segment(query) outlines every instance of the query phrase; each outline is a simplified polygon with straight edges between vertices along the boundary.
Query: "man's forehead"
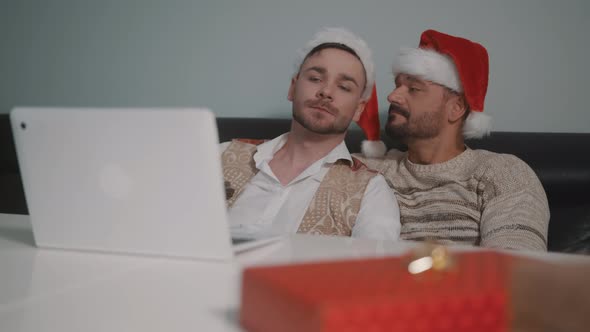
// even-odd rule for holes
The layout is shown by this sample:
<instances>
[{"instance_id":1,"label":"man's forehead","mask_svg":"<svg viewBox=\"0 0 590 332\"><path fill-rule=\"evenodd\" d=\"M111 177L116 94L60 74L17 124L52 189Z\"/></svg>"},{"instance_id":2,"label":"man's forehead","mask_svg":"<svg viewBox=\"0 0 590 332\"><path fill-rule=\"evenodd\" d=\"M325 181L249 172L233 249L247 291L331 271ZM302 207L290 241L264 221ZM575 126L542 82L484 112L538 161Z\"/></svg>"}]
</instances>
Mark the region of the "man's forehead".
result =
<instances>
[{"instance_id":1,"label":"man's forehead","mask_svg":"<svg viewBox=\"0 0 590 332\"><path fill-rule=\"evenodd\" d=\"M423 84L432 83L431 81L425 80L416 75L412 75L404 73L400 73L396 74L395 79L397 81L407 81L413 83L418 83Z\"/></svg>"},{"instance_id":2,"label":"man's forehead","mask_svg":"<svg viewBox=\"0 0 590 332\"><path fill-rule=\"evenodd\" d=\"M310 62L315 62L323 60L327 60L328 57L339 56L339 57L348 58L351 63L354 63L364 70L364 67L361 61L355 55L343 50L335 48L327 48L318 51L306 57L306 58L301 67L308 67Z\"/></svg>"},{"instance_id":3,"label":"man's forehead","mask_svg":"<svg viewBox=\"0 0 590 332\"><path fill-rule=\"evenodd\" d=\"M354 55L342 50L335 48L325 48L307 57L300 69L300 73L311 71L317 72L321 74L334 74L343 79L352 81L357 85L361 87L366 84L365 71L361 61ZM335 54L348 58L346 63L342 63L341 61L336 61L332 58ZM339 63L337 68L332 67L335 63ZM332 49L335 53L331 53ZM334 70L330 69L331 66ZM342 52L339 55L338 52Z\"/></svg>"},{"instance_id":4,"label":"man's forehead","mask_svg":"<svg viewBox=\"0 0 590 332\"><path fill-rule=\"evenodd\" d=\"M396 84L401 84L405 82L409 83L418 84L424 86L436 86L453 91L453 90L439 83L424 79L419 76L402 73L400 73L396 75L395 80Z\"/></svg>"},{"instance_id":5,"label":"man's forehead","mask_svg":"<svg viewBox=\"0 0 590 332\"><path fill-rule=\"evenodd\" d=\"M395 77L395 81L396 85L406 83L418 84L425 87L439 87L448 91L456 95L462 94L449 88L439 83L428 80L423 79L419 76L402 73L398 73Z\"/></svg>"}]
</instances>

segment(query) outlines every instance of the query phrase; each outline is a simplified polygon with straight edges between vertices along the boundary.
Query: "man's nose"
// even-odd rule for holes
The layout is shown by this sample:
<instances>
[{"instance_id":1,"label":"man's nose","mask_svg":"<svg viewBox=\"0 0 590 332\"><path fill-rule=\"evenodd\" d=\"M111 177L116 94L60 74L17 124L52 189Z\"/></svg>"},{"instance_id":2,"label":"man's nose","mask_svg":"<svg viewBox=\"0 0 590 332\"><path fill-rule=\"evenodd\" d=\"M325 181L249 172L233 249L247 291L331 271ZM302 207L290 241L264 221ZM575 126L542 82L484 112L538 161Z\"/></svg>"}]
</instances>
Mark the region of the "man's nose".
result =
<instances>
[{"instance_id":1,"label":"man's nose","mask_svg":"<svg viewBox=\"0 0 590 332\"><path fill-rule=\"evenodd\" d=\"M387 97L387 99L389 103L396 103L400 105L404 104L403 103L402 92L402 88L400 87L396 87Z\"/></svg>"},{"instance_id":2,"label":"man's nose","mask_svg":"<svg viewBox=\"0 0 590 332\"><path fill-rule=\"evenodd\" d=\"M318 91L317 90L316 96L320 99L328 99L332 100L332 89L329 84L325 83L327 84L322 85Z\"/></svg>"}]
</instances>

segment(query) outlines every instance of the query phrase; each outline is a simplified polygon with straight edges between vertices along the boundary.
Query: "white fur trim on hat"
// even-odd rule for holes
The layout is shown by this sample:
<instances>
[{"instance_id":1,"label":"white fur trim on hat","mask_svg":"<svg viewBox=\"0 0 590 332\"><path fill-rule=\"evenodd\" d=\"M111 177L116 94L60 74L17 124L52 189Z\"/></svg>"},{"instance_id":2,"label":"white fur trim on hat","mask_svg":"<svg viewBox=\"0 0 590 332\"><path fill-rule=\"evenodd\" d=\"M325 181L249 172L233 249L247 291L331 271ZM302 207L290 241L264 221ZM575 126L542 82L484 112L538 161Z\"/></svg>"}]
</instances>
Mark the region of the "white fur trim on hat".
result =
<instances>
[{"instance_id":1,"label":"white fur trim on hat","mask_svg":"<svg viewBox=\"0 0 590 332\"><path fill-rule=\"evenodd\" d=\"M366 76L366 85L362 97L366 99L370 97L373 85L375 81L374 63L372 59L372 53L365 41L348 30L343 28L324 28L314 35L314 37L306 44L304 48L299 49L295 65L295 75L299 72L301 66L305 58L312 49L324 43L339 43L350 47L358 56L364 68Z\"/></svg>"},{"instance_id":2,"label":"white fur trim on hat","mask_svg":"<svg viewBox=\"0 0 590 332\"><path fill-rule=\"evenodd\" d=\"M430 49L414 48L401 48L396 61L393 66L393 72L395 75L402 73L417 76L423 79L443 85L455 91L459 92L463 91L459 75L453 61L446 55L442 54Z\"/></svg>"},{"instance_id":3,"label":"white fur trim on hat","mask_svg":"<svg viewBox=\"0 0 590 332\"><path fill-rule=\"evenodd\" d=\"M485 136L488 136L491 130L491 118L489 115L483 114L483 112L470 111L470 113L467 118L464 125L463 130L463 136L467 139L477 138L481 138Z\"/></svg>"},{"instance_id":4,"label":"white fur trim on hat","mask_svg":"<svg viewBox=\"0 0 590 332\"><path fill-rule=\"evenodd\" d=\"M384 142L380 140L379 141L375 141L363 140L361 146L361 151L364 156L370 158L375 158L382 157L386 154L387 148Z\"/></svg>"}]
</instances>

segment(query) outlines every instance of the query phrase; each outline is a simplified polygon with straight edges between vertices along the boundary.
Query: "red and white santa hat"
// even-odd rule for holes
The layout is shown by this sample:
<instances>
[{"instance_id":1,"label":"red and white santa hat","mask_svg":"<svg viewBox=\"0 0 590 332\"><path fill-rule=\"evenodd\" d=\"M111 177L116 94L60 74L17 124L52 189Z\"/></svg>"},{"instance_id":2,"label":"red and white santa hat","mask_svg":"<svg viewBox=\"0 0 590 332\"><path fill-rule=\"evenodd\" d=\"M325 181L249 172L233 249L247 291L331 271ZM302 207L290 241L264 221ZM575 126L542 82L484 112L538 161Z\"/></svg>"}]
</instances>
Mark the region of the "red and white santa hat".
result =
<instances>
[{"instance_id":1,"label":"red and white santa hat","mask_svg":"<svg viewBox=\"0 0 590 332\"><path fill-rule=\"evenodd\" d=\"M359 58L364 67L366 78L366 84L361 98L368 99L365 109L357 123L361 128L365 134L367 140L362 143L362 149L366 156L371 157L375 157L384 155L386 151L386 146L380 139L380 130L375 82L375 66L372 57L372 53L365 41L348 30L343 28L324 28L316 33L312 39L299 51L295 64L295 76L299 71L301 66L309 52L318 46L327 43L336 43L345 45L354 51Z\"/></svg>"},{"instance_id":2,"label":"red and white santa hat","mask_svg":"<svg viewBox=\"0 0 590 332\"><path fill-rule=\"evenodd\" d=\"M491 117L483 113L485 96L487 91L488 81L489 62L487 50L480 44L466 39L449 35L433 30L427 30L422 33L418 48L402 48L393 67L394 74L403 73L417 76L423 79L443 85L459 93L463 93L471 110L464 125L463 134L464 138L480 138L489 134L491 126Z\"/></svg>"}]
</instances>

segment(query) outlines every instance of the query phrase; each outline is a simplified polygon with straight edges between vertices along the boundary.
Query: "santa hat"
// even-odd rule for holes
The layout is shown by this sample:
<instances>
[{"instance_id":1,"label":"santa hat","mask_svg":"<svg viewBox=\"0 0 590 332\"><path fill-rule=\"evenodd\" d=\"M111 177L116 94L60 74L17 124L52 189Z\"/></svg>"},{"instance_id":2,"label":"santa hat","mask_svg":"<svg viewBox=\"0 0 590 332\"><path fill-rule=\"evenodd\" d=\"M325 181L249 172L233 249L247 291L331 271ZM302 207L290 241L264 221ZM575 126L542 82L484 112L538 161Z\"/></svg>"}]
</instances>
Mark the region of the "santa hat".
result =
<instances>
[{"instance_id":1,"label":"santa hat","mask_svg":"<svg viewBox=\"0 0 590 332\"><path fill-rule=\"evenodd\" d=\"M432 30L422 32L419 48L405 48L401 49L396 62L393 67L394 74L403 73L414 75L445 86L459 93L463 93L471 110L464 125L463 134L465 138L480 138L489 134L491 126L491 117L483 114L484 104L488 83L488 54L485 48L479 44L466 39L449 35Z\"/></svg>"},{"instance_id":2,"label":"santa hat","mask_svg":"<svg viewBox=\"0 0 590 332\"><path fill-rule=\"evenodd\" d=\"M365 134L367 140L362 143L362 149L365 156L374 157L385 155L386 149L385 144L381 141L379 132L380 128L378 114L377 96L376 96L374 63L372 57L372 53L365 41L346 29L342 28L324 28L315 34L313 38L306 44L304 48L300 49L295 64L295 76L299 71L301 66L308 54L317 46L327 43L336 43L345 45L354 51L359 58L364 67L366 78L366 83L365 88L362 94L362 98L368 99L365 109L357 123L361 128Z\"/></svg>"}]
</instances>

